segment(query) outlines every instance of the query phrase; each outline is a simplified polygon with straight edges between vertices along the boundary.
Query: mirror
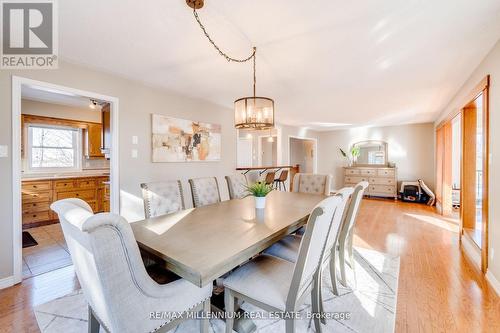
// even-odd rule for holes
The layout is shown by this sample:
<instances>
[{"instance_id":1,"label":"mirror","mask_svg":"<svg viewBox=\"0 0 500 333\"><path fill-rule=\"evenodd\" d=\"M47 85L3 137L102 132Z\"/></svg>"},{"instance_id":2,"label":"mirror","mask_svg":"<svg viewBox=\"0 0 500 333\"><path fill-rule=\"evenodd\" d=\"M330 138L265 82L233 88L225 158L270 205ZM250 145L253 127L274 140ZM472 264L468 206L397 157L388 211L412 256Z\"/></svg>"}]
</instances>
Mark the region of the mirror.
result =
<instances>
[{"instance_id":1,"label":"mirror","mask_svg":"<svg viewBox=\"0 0 500 333\"><path fill-rule=\"evenodd\" d=\"M387 166L387 143L383 141L377 141L371 140L369 141L365 141L359 142L354 144L353 147L359 148L359 155L354 161L354 165L361 166L373 166L371 165L380 166Z\"/></svg>"}]
</instances>

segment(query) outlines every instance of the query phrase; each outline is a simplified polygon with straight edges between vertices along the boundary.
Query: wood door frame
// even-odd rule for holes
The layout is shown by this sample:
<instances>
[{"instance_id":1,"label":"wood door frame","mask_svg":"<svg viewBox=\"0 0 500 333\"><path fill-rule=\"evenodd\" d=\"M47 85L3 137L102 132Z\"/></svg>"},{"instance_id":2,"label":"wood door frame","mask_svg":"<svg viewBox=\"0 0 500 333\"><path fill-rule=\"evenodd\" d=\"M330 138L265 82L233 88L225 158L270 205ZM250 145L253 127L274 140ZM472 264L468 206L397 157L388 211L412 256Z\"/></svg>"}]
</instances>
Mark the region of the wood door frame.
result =
<instances>
[{"instance_id":1,"label":"wood door frame","mask_svg":"<svg viewBox=\"0 0 500 333\"><path fill-rule=\"evenodd\" d=\"M460 105L463 106L451 112L436 126L436 139L439 130L443 130L445 125L452 122L455 117L460 116L461 118L462 153L460 174L461 182L461 189L463 189L464 179L464 157L463 159L465 142L464 137L464 110L479 97L482 95L483 108L484 112L483 117L483 182L482 193L483 197L482 214L482 225L481 236L482 240L481 255L481 271L486 274L488 266L488 250L489 246L488 242L489 206L489 162L490 158L489 151L489 96L490 74L482 79L466 97L461 100ZM464 191L461 190L460 223L459 238L460 244L464 233L463 222L463 199ZM438 172L438 157L436 156L436 176ZM436 142L436 155L439 150L437 139ZM442 185L435 184L437 189L441 187L442 191Z\"/></svg>"},{"instance_id":2,"label":"wood door frame","mask_svg":"<svg viewBox=\"0 0 500 333\"><path fill-rule=\"evenodd\" d=\"M12 86L11 96L12 106L12 185L13 197L12 204L13 216L12 220L13 226L13 268L12 285L22 281L22 229L21 188L21 170L22 166L21 159L21 113L22 85L32 85L44 88L66 92L99 100L104 100L111 103L111 120L112 142L110 170L111 196L110 200L111 208L111 212L119 214L120 208L119 160L119 99L114 97L64 86L17 76L12 76L11 86Z\"/></svg>"}]
</instances>

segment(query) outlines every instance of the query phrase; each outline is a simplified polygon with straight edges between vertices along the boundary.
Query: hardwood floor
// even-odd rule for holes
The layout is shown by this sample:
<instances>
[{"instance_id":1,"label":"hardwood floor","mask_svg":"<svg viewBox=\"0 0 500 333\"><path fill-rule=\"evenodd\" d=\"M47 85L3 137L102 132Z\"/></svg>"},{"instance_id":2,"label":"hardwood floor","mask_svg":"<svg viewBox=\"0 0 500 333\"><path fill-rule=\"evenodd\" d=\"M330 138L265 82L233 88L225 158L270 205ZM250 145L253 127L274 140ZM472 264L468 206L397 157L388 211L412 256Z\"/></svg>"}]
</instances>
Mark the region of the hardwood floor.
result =
<instances>
[{"instance_id":1,"label":"hardwood floor","mask_svg":"<svg viewBox=\"0 0 500 333\"><path fill-rule=\"evenodd\" d=\"M362 205L356 230L355 245L401 256L401 264L396 321L396 332L500 332L500 300L481 274L467 260L459 249L458 238L458 226L443 219L430 208L424 205L371 199L365 199ZM35 306L64 295L79 288L72 266L26 279L22 284L0 291L0 332L39 332L32 309Z\"/></svg>"}]
</instances>

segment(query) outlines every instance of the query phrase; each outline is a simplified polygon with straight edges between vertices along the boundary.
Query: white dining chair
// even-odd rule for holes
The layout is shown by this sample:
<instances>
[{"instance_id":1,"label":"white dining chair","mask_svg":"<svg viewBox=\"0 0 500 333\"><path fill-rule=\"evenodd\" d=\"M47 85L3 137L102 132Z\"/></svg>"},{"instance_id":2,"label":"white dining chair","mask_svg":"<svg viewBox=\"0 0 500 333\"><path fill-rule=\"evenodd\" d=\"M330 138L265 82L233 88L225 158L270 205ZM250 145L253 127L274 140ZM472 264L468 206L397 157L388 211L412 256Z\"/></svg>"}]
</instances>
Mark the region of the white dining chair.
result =
<instances>
[{"instance_id":1,"label":"white dining chair","mask_svg":"<svg viewBox=\"0 0 500 333\"><path fill-rule=\"evenodd\" d=\"M248 184L247 179L245 175L240 173L235 174L231 175L225 177L228 186L229 198L232 199L240 199L246 196L248 192L247 191L247 186Z\"/></svg>"},{"instance_id":2,"label":"white dining chair","mask_svg":"<svg viewBox=\"0 0 500 333\"><path fill-rule=\"evenodd\" d=\"M201 207L203 206L217 203L221 201L220 193L217 178L215 177L206 177L200 178L189 179L189 183L191 188L193 203L194 207Z\"/></svg>"},{"instance_id":3,"label":"white dining chair","mask_svg":"<svg viewBox=\"0 0 500 333\"><path fill-rule=\"evenodd\" d=\"M338 212L330 222L332 226L331 226L325 249L325 254L322 263L322 269L320 273L329 265L330 279L331 277L332 290L335 295L339 295L337 284L336 257L335 253L336 251L340 232L347 212L347 208L351 199L351 195L353 194L353 188L349 187L346 187L336 192L335 196L339 197L341 201L337 210ZM296 262L298 258L301 240L303 236L295 234L287 236L264 251L264 253L284 259L291 262Z\"/></svg>"},{"instance_id":4,"label":"white dining chair","mask_svg":"<svg viewBox=\"0 0 500 333\"><path fill-rule=\"evenodd\" d=\"M338 246L340 274L340 282L345 286L347 285L346 274L346 253L349 259L349 265L352 269L355 278L356 280L353 255L353 244L354 228L357 218L362 198L363 198L364 192L369 185L369 183L365 181L359 183L354 187L354 191L348 208L346 214L339 236Z\"/></svg>"},{"instance_id":5,"label":"white dining chair","mask_svg":"<svg viewBox=\"0 0 500 333\"><path fill-rule=\"evenodd\" d=\"M330 175L317 174L305 173L296 173L293 178L293 183L292 192L308 193L313 194L319 194L330 195L331 189L332 176Z\"/></svg>"},{"instance_id":6,"label":"white dining chair","mask_svg":"<svg viewBox=\"0 0 500 333\"><path fill-rule=\"evenodd\" d=\"M164 181L144 183L141 186L145 213L145 217L148 218L164 215L185 209L182 186L181 182L178 180L174 180L170 181Z\"/></svg>"},{"instance_id":7,"label":"white dining chair","mask_svg":"<svg viewBox=\"0 0 500 333\"><path fill-rule=\"evenodd\" d=\"M268 311L280 312L284 311L289 313L297 312L310 292L312 299L312 309L313 313L319 313L319 290L320 280L319 268L323 258L325 246L331 225L332 218L337 214L340 198L336 196L327 198L320 202L310 213L306 230L301 242L297 261L295 263L270 255L262 254L234 271L224 280L225 294L225 308L228 315L226 322L226 333L232 333L234 319L231 315L236 309L235 305L240 301L244 301ZM286 333L292 333L295 329L295 318L286 317ZM321 332L320 320L315 316L315 324L316 332Z\"/></svg>"},{"instance_id":8,"label":"white dining chair","mask_svg":"<svg viewBox=\"0 0 500 333\"><path fill-rule=\"evenodd\" d=\"M176 312L183 313L206 312L210 310L211 285L200 288L184 279L180 279L164 285L159 285L149 277L142 263L138 247L129 223L119 215L108 213L94 215L89 205L82 200L73 198L55 201L51 207L58 215L81 288L89 306L89 332L99 332L100 325L108 332L132 333L143 332L165 332L177 326L182 319L159 315L159 319L151 314L159 313L164 314ZM208 319L204 319L201 323L200 332L208 332Z\"/></svg>"}]
</instances>

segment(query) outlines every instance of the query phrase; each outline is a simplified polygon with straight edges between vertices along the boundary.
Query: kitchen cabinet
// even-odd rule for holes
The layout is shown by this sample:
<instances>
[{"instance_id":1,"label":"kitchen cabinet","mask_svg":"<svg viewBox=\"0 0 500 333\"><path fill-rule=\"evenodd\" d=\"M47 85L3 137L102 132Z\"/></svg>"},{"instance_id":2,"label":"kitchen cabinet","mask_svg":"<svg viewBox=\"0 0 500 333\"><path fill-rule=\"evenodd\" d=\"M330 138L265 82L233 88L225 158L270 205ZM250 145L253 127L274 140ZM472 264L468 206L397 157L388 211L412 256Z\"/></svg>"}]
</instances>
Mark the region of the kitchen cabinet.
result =
<instances>
[{"instance_id":1,"label":"kitchen cabinet","mask_svg":"<svg viewBox=\"0 0 500 333\"><path fill-rule=\"evenodd\" d=\"M94 157L105 157L101 150L102 144L102 134L103 128L102 124L98 123L88 123L88 127L86 131L86 156L91 158Z\"/></svg>"},{"instance_id":2,"label":"kitchen cabinet","mask_svg":"<svg viewBox=\"0 0 500 333\"><path fill-rule=\"evenodd\" d=\"M22 182L22 220L23 228L27 228L57 222L57 216L54 212L50 210L50 204L55 201L67 198L79 198L87 202L91 207L95 213L109 211L109 176L96 176L94 177L68 178L62 178L43 180L31 180Z\"/></svg>"},{"instance_id":3,"label":"kitchen cabinet","mask_svg":"<svg viewBox=\"0 0 500 333\"><path fill-rule=\"evenodd\" d=\"M101 147L103 154L107 155L110 154L111 150L111 126L110 109L110 105L111 104L107 103L102 107L102 145Z\"/></svg>"}]
</instances>

